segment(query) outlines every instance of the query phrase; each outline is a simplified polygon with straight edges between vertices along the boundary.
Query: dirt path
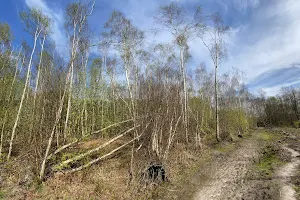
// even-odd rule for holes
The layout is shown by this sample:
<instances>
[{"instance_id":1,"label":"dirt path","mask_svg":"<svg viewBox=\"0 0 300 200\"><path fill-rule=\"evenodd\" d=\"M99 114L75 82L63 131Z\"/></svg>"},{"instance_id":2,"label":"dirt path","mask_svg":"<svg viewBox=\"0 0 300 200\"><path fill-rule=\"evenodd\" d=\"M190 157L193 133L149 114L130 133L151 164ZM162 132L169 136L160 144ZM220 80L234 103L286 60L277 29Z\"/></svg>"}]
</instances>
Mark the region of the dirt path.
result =
<instances>
[{"instance_id":1,"label":"dirt path","mask_svg":"<svg viewBox=\"0 0 300 200\"><path fill-rule=\"evenodd\" d=\"M253 162L259 155L258 151L260 148L257 141L254 139L250 138L244 140L240 146L240 148L236 149L226 160L214 163L212 167L211 173L208 175L210 180L196 193L194 199L197 200L207 200L230 199L242 199L244 192L248 187L245 181L246 176L249 168Z\"/></svg>"},{"instance_id":2,"label":"dirt path","mask_svg":"<svg viewBox=\"0 0 300 200\"><path fill-rule=\"evenodd\" d=\"M202 173L207 173L208 181L195 193L194 200L244 199L242 200L263 199L271 199L292 200L296 200L296 193L291 182L291 177L295 175L300 165L300 154L286 144L280 148L281 149L286 152L286 154L291 156L291 160L276 170L275 170L273 175L269 178L258 176L251 178L248 175L252 173L251 171L254 161L259 159L261 150L264 147L257 137L251 137L243 140L239 148L230 153L229 157L214 162L208 171ZM284 137L290 139L292 137L297 137L290 134ZM260 132L256 132L255 134L260 134Z\"/></svg>"},{"instance_id":3,"label":"dirt path","mask_svg":"<svg viewBox=\"0 0 300 200\"><path fill-rule=\"evenodd\" d=\"M292 185L291 184L291 177L295 175L296 173L296 171L300 164L299 153L296 151L290 148L286 147L283 147L289 152L290 152L292 158L290 162L286 164L282 167L276 172L276 177L280 178L279 179L281 188L280 189L280 199L283 200L296 200L296 193Z\"/></svg>"}]
</instances>

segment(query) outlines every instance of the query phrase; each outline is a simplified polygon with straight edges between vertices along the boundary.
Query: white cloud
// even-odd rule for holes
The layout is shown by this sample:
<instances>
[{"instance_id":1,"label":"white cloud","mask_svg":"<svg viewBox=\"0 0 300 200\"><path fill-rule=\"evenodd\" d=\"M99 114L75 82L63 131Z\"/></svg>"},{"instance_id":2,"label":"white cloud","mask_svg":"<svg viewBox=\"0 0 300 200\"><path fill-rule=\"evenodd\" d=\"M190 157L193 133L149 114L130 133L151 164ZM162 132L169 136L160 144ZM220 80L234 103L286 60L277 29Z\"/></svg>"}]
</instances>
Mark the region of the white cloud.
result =
<instances>
[{"instance_id":1,"label":"white cloud","mask_svg":"<svg viewBox=\"0 0 300 200\"><path fill-rule=\"evenodd\" d=\"M246 11L252 10L256 8L260 5L262 1L260 0L215 0L215 4L216 2L222 8L222 12L229 14L229 15L233 13L231 12L233 9L237 10L241 14L245 14L248 12Z\"/></svg>"},{"instance_id":2,"label":"white cloud","mask_svg":"<svg viewBox=\"0 0 300 200\"><path fill-rule=\"evenodd\" d=\"M58 51L61 55L66 55L67 49L67 43L66 38L63 32L64 18L63 11L57 7L53 8L49 7L45 1L43 0L25 0L26 5L30 8L37 8L41 10L43 14L47 16L51 19L52 23L52 30L51 37L53 41L54 41Z\"/></svg>"},{"instance_id":3,"label":"white cloud","mask_svg":"<svg viewBox=\"0 0 300 200\"><path fill-rule=\"evenodd\" d=\"M229 56L227 61L223 63L220 69L222 73L234 67L247 72L247 78L250 83L252 79L269 70L287 67L295 63L300 63L300 0L276 0L272 1L252 0L213 0L214 4L217 4L223 13L225 18L236 19L243 16L243 20L236 20L238 24L235 24L231 31L231 35L228 41L228 50ZM156 13L160 5L168 3L172 0L127 0L121 3L119 0L111 0L111 7L121 11L132 21L134 25L147 32L147 43L158 42L172 42L172 36L166 32L162 32L156 35L150 34L151 31L156 25L153 17ZM37 6L54 21L52 38L56 43L60 53L65 54L67 42L63 32L63 14L62 10L50 7L44 0L25 0L27 5L31 7ZM208 68L213 66L207 50L203 45L201 40L196 39L189 43L190 49L194 60L190 63L189 68L193 68L203 61L207 64ZM199 2L195 0L177 0L178 2L191 5L195 5ZM267 91L274 92L277 88L263 88ZM204 7L206 13L210 13L211 9L208 5L208 9ZM204 4L208 2L211 6L211 0L204 0ZM98 52L96 48L91 51Z\"/></svg>"},{"instance_id":4,"label":"white cloud","mask_svg":"<svg viewBox=\"0 0 300 200\"><path fill-rule=\"evenodd\" d=\"M259 6L260 0L233 0L233 3L236 8L240 11L244 11L243 12L250 8L252 9L253 8L257 8L255 7Z\"/></svg>"},{"instance_id":5,"label":"white cloud","mask_svg":"<svg viewBox=\"0 0 300 200\"><path fill-rule=\"evenodd\" d=\"M226 64L224 64L224 68L228 68L233 66L245 71L247 71L248 81L252 79L266 71L285 67L289 67L293 64L300 62L300 36L300 1L295 0L281 1L278 0L255 9L255 15L252 15L248 23L237 28L235 33L231 38L229 48L230 58ZM274 92L277 88L263 88L268 92Z\"/></svg>"},{"instance_id":6,"label":"white cloud","mask_svg":"<svg viewBox=\"0 0 300 200\"><path fill-rule=\"evenodd\" d=\"M274 96L280 93L281 89L284 87L288 87L293 85L298 84L300 83L300 79L299 81L295 81L290 83L285 83L277 86L266 88L261 88L262 90L266 92L268 96Z\"/></svg>"}]
</instances>

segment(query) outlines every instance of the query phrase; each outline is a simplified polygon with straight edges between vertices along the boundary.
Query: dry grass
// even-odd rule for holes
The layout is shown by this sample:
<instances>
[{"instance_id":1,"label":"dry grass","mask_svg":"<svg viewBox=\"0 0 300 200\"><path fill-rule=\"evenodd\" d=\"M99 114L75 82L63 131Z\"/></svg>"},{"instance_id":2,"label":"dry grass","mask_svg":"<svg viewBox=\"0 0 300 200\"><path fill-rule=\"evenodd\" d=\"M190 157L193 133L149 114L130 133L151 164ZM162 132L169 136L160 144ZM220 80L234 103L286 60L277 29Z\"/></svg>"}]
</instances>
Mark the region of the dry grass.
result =
<instances>
[{"instance_id":1,"label":"dry grass","mask_svg":"<svg viewBox=\"0 0 300 200\"><path fill-rule=\"evenodd\" d=\"M61 174L56 175L45 182L40 192L37 194L40 198L45 199L59 198L60 199L121 199L126 193L126 182L128 178L126 175L128 174L126 170L122 165L117 159L112 159L114 160L109 160L102 164L96 165L91 168L77 173L65 175Z\"/></svg>"},{"instance_id":2,"label":"dry grass","mask_svg":"<svg viewBox=\"0 0 300 200\"><path fill-rule=\"evenodd\" d=\"M107 200L114 199L178 199L181 195L182 187L186 187L186 185L191 179L198 172L200 167L208 161L210 157L210 150L206 148L202 151L191 146L179 143L175 143L171 149L168 160L163 164L169 181L158 186L151 184L146 186L139 178L141 173L149 163L150 160L158 161L155 157L149 157L147 150L141 150L136 154L134 162L134 170L136 179L128 186L129 174L129 170L131 145L116 154L112 157L89 168L73 174L56 174L51 177L41 185L31 184L31 186L26 186L18 185L18 175L13 173L10 169L11 178L9 187L3 186L0 194L6 198L17 199L103 199ZM105 139L95 139L83 142L77 145L75 149L89 149L100 145L106 141ZM111 145L107 152L125 142L121 140ZM11 192L9 188L15 188L16 192ZM12 167L16 172L21 169ZM191 187L188 192L192 192L193 188ZM22 195L19 194L21 190Z\"/></svg>"},{"instance_id":3,"label":"dry grass","mask_svg":"<svg viewBox=\"0 0 300 200\"><path fill-rule=\"evenodd\" d=\"M163 197L167 199L174 199L179 194L171 192L174 190L179 190L181 186L176 183L182 183L182 181L188 181L188 176L190 176L193 168L195 169L196 164L201 158L201 151L197 150L187 150L188 148L183 144L176 144L172 150L168 161L164 164L167 174L169 182L159 186L151 185L145 186L143 183L139 182L139 173L136 174L136 180L128 187L128 173L130 158L130 151L126 150L122 151L115 156L86 170L77 173L65 175L63 174L57 174L46 181L39 190L35 192L34 197L40 199L53 199L57 198L62 199L140 199L159 199ZM148 162L144 160L144 155L141 153L135 157L135 171L140 172L144 169Z\"/></svg>"}]
</instances>

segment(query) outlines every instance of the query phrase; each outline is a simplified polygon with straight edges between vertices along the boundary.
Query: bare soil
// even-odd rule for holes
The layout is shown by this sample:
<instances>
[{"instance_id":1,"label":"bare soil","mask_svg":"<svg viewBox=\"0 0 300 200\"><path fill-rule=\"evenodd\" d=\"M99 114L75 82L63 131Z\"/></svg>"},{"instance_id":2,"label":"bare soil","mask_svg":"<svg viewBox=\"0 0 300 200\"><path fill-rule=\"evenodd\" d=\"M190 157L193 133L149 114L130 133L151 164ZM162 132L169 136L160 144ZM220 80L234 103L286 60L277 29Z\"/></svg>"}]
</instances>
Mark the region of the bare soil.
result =
<instances>
[{"instance_id":1,"label":"bare soil","mask_svg":"<svg viewBox=\"0 0 300 200\"><path fill-rule=\"evenodd\" d=\"M248 139L243 141L239 148L232 152L228 157L218 160L211 165L209 171L204 173L209 175L209 180L195 193L194 199L200 200L215 199L242 199L245 192L248 188L249 184L246 179L247 175L247 172L254 160L258 158L259 154L258 149L259 149L258 142L253 139Z\"/></svg>"},{"instance_id":2,"label":"bare soil","mask_svg":"<svg viewBox=\"0 0 300 200\"><path fill-rule=\"evenodd\" d=\"M300 145L300 141L297 134L284 131L279 129L268 131L271 138L267 137L265 131L256 131L248 138L241 142L238 148L228 155L218 160L213 161L202 173L206 174L206 180L198 189L193 198L197 200L239 199L247 200L254 199L261 200L268 199L297 200L297 195L293 179L296 183L295 177L300 164L298 148Z\"/></svg>"}]
</instances>

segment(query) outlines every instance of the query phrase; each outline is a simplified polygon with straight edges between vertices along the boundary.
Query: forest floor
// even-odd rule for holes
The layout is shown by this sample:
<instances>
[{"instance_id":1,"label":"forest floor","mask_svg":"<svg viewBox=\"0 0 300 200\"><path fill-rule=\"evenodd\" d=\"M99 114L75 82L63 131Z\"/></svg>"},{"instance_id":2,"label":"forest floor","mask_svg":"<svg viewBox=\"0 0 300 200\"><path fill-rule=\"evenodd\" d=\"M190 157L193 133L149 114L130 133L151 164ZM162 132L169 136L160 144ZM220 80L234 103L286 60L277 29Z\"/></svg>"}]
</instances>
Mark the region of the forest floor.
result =
<instances>
[{"instance_id":1,"label":"forest floor","mask_svg":"<svg viewBox=\"0 0 300 200\"><path fill-rule=\"evenodd\" d=\"M167 168L169 182L148 187L127 187L127 165L130 155L120 153L102 164L97 165L87 170L70 175L55 175L38 187L27 186L21 183L23 179L21 174L0 179L0 199L178 199L183 200L187 199L204 200L230 199L257 200L271 199L288 200L300 199L300 129L284 128L274 128L272 129L258 129L246 134L241 138L235 138L234 142L224 142L204 147L203 151L188 150L185 146L179 145L175 147L173 151L179 151L173 153ZM13 167L9 167L5 170L0 170L0 178L5 176L5 172L12 171Z\"/></svg>"}]
</instances>

